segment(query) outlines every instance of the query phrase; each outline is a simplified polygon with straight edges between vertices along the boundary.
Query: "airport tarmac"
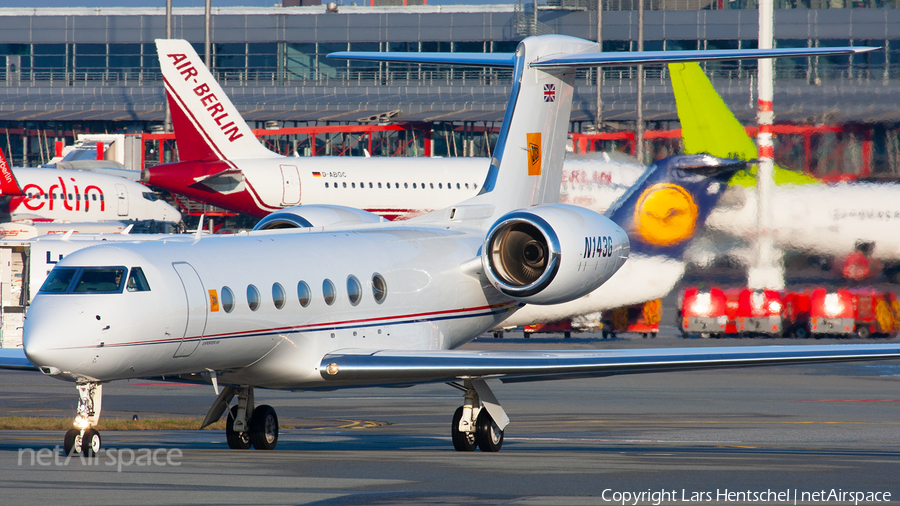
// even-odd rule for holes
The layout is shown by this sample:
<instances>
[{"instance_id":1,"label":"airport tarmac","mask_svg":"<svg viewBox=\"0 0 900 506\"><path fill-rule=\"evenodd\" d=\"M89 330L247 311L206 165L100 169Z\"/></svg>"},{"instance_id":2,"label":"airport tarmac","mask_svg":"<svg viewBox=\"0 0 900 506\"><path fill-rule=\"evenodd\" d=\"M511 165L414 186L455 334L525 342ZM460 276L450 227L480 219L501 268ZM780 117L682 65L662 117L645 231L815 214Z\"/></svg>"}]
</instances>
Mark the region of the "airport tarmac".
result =
<instances>
[{"instance_id":1,"label":"airport tarmac","mask_svg":"<svg viewBox=\"0 0 900 506\"><path fill-rule=\"evenodd\" d=\"M284 427L274 452L228 450L222 431L103 431L104 451L93 462L59 453L63 434L56 431L0 431L0 504L432 504L698 504L795 503L821 504L811 493L852 492L891 494L890 500L900 500L900 362L796 366L626 376L523 384L491 384L511 419L501 453L455 453L449 437L449 421L462 396L446 385L321 392L256 391L256 402L274 406ZM103 417L203 416L214 398L213 388L138 380L104 385ZM524 340L519 332L501 339L483 337L468 345L473 348L604 348L799 344L799 340L680 339L673 327L665 327L656 340L628 334L610 341L593 334L577 334L570 339L546 335ZM33 373L0 371L0 416L72 416L76 400L75 386ZM725 496L729 493L782 493L762 496ZM625 493L648 493L642 500L626 499ZM847 340L807 340L811 344L852 342ZM829 504L853 504L852 499Z\"/></svg>"}]
</instances>

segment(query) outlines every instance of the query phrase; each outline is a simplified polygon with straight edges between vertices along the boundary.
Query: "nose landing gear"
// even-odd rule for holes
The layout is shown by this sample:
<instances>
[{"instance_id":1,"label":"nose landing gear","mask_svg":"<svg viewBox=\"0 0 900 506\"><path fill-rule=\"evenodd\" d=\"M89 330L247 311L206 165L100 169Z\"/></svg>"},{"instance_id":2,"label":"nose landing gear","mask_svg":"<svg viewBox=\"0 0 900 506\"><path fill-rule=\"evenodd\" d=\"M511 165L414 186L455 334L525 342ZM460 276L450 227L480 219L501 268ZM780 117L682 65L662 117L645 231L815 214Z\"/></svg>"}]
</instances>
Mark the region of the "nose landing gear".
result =
<instances>
[{"instance_id":1,"label":"nose landing gear","mask_svg":"<svg viewBox=\"0 0 900 506\"><path fill-rule=\"evenodd\" d=\"M93 457L101 450L102 442L99 432L93 428L99 421L102 395L102 384L95 382L89 382L76 384L79 395L79 400L74 423L75 427L67 431L64 438L64 451L67 456L77 453L82 453L87 457Z\"/></svg>"}]
</instances>

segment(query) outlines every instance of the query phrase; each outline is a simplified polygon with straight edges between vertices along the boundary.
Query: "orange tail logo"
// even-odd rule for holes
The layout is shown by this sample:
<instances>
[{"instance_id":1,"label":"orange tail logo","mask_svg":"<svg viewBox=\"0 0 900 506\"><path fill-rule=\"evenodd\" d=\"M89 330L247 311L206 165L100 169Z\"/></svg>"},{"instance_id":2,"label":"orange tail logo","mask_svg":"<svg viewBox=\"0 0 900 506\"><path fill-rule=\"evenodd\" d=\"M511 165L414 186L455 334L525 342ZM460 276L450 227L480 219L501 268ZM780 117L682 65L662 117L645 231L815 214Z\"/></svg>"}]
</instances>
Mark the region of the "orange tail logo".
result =
<instances>
[{"instance_id":1,"label":"orange tail logo","mask_svg":"<svg viewBox=\"0 0 900 506\"><path fill-rule=\"evenodd\" d=\"M541 175L541 133L527 133L526 137L528 153L528 176L537 176Z\"/></svg>"}]
</instances>

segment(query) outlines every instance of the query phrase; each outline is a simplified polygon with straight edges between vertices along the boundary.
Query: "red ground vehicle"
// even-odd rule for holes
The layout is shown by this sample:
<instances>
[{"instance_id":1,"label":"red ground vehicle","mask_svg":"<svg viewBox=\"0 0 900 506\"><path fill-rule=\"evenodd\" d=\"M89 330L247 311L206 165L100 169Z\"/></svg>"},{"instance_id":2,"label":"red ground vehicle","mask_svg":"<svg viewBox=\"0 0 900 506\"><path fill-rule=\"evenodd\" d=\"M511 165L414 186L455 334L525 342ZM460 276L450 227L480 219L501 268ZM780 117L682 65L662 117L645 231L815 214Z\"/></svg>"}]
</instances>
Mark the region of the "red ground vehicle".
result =
<instances>
[{"instance_id":1,"label":"red ground vehicle","mask_svg":"<svg viewBox=\"0 0 900 506\"><path fill-rule=\"evenodd\" d=\"M718 288L712 288L708 290L702 290L695 287L685 289L680 299L680 316L678 321L683 337L687 338L690 333L698 333L703 337L720 336L726 333L728 320L726 295L724 291Z\"/></svg>"},{"instance_id":2,"label":"red ground vehicle","mask_svg":"<svg viewBox=\"0 0 900 506\"><path fill-rule=\"evenodd\" d=\"M782 336L783 330L782 311L783 307L782 294L774 290L754 290L747 288L740 291L738 298L738 303L736 323L738 333L742 335L746 333L755 334L761 334L773 336Z\"/></svg>"},{"instance_id":3,"label":"red ground vehicle","mask_svg":"<svg viewBox=\"0 0 900 506\"><path fill-rule=\"evenodd\" d=\"M533 333L563 333L565 339L571 337L572 327L570 320L562 320L564 321L551 322L542 324L528 325L523 328L525 338L529 338Z\"/></svg>"},{"instance_id":4,"label":"red ground vehicle","mask_svg":"<svg viewBox=\"0 0 900 506\"><path fill-rule=\"evenodd\" d=\"M640 333L645 339L649 336L655 338L659 331L659 326L662 314L662 303L660 298L644 303L615 309L610 311L604 311L602 337L615 337L617 333Z\"/></svg>"},{"instance_id":5,"label":"red ground vehicle","mask_svg":"<svg viewBox=\"0 0 900 506\"><path fill-rule=\"evenodd\" d=\"M783 319L784 335L800 338L805 338L809 336L810 322L811 291L807 290L798 292L788 292L783 298L783 310L782 315Z\"/></svg>"},{"instance_id":6,"label":"red ground vehicle","mask_svg":"<svg viewBox=\"0 0 900 506\"><path fill-rule=\"evenodd\" d=\"M850 291L853 302L855 326L855 332L858 337L863 339L873 336L892 336L898 329L897 311L899 307L896 295L891 292L883 292L870 288L858 288Z\"/></svg>"},{"instance_id":7,"label":"red ground vehicle","mask_svg":"<svg viewBox=\"0 0 900 506\"><path fill-rule=\"evenodd\" d=\"M839 290L829 291L823 288L817 288L812 291L810 303L810 333L814 336L820 337L824 335L848 335L855 333L855 319L853 297L849 290Z\"/></svg>"}]
</instances>

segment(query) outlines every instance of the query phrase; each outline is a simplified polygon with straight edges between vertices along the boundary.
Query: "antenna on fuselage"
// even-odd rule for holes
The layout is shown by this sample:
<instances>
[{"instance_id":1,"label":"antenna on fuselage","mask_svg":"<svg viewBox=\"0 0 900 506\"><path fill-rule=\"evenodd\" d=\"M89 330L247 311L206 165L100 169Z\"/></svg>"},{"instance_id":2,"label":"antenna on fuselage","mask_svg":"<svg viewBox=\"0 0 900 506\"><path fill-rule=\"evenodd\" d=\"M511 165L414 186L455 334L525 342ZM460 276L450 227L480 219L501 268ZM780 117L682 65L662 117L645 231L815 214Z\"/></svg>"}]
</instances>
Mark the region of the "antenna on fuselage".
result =
<instances>
[{"instance_id":1,"label":"antenna on fuselage","mask_svg":"<svg viewBox=\"0 0 900 506\"><path fill-rule=\"evenodd\" d=\"M205 218L205 214L202 214L199 221L195 236L195 242L200 240L202 234L204 218Z\"/></svg>"}]
</instances>

